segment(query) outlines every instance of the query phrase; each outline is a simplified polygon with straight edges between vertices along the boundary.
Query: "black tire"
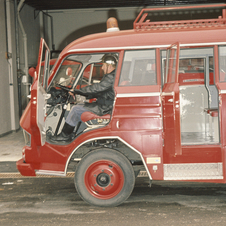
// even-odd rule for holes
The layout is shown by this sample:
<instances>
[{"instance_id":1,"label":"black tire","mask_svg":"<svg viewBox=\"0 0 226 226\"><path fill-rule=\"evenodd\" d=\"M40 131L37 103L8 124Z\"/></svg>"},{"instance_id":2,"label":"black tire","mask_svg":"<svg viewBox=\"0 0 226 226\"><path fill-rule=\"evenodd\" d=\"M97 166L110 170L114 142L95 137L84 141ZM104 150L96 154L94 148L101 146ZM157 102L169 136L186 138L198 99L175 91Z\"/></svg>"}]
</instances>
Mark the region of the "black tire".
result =
<instances>
[{"instance_id":1,"label":"black tire","mask_svg":"<svg viewBox=\"0 0 226 226\"><path fill-rule=\"evenodd\" d=\"M108 207L117 206L124 202L128 198L132 192L134 187L135 181L135 177L132 165L129 161L124 155L117 151L109 149L101 149L92 151L82 158L76 169L74 180L75 186L78 193L82 199L91 205L103 207Z\"/></svg>"}]
</instances>

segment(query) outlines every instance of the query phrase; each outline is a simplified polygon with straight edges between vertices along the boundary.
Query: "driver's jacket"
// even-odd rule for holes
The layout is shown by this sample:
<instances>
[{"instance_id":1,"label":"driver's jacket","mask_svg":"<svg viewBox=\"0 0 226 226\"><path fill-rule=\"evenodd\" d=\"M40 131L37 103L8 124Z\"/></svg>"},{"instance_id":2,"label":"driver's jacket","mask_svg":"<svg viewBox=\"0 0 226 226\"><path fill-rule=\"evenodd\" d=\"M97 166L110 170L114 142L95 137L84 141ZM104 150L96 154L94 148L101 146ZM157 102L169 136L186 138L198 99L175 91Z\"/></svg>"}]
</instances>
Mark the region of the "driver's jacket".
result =
<instances>
[{"instance_id":1,"label":"driver's jacket","mask_svg":"<svg viewBox=\"0 0 226 226\"><path fill-rule=\"evenodd\" d=\"M115 70L110 73L105 75L104 76L100 82L101 83L95 83L91 85L81 88L81 90L84 94L88 95L88 99L96 98L96 101L95 101L91 103L84 103L84 106L87 110L92 112L100 116L104 115L111 112L113 106L114 98L115 96L113 87L115 75Z\"/></svg>"}]
</instances>

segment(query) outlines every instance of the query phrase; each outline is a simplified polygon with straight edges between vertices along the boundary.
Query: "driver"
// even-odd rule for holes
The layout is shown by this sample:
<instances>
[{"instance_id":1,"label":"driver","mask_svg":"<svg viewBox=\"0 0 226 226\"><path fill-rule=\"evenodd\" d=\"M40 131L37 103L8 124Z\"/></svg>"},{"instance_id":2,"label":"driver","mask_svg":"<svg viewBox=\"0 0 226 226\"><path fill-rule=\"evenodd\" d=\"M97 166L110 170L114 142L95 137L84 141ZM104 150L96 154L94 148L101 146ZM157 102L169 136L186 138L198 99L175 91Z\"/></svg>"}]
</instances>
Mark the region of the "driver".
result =
<instances>
[{"instance_id":1,"label":"driver","mask_svg":"<svg viewBox=\"0 0 226 226\"><path fill-rule=\"evenodd\" d=\"M51 141L57 141L59 142L64 141L66 142L71 141L71 135L77 125L81 120L81 116L83 112L89 111L94 113L100 116L110 113L112 109L113 105L114 98L115 96L113 87L115 74L115 70L118 59L115 54L105 54L102 58L102 68L104 75L100 83L96 83L82 88L80 90L76 89L72 89L69 93L72 95L77 94L85 96L88 99L96 98L96 101L89 103L87 102L80 104L75 105L70 111L67 117L63 128L60 134L56 136L51 137Z\"/></svg>"}]
</instances>

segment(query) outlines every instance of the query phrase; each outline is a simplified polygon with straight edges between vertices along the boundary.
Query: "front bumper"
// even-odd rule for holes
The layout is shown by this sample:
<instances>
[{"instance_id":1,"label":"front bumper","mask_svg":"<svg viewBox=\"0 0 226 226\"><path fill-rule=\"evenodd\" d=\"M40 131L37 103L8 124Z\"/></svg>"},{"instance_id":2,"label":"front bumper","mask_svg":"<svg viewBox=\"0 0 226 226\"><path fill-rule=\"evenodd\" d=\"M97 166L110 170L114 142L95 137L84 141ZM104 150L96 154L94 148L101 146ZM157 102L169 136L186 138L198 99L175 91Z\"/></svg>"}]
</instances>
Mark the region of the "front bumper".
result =
<instances>
[{"instance_id":1,"label":"front bumper","mask_svg":"<svg viewBox=\"0 0 226 226\"><path fill-rule=\"evenodd\" d=\"M21 159L17 161L16 164L18 170L21 174L23 176L36 176L35 171L31 165L32 164L26 163L25 164L24 159Z\"/></svg>"}]
</instances>

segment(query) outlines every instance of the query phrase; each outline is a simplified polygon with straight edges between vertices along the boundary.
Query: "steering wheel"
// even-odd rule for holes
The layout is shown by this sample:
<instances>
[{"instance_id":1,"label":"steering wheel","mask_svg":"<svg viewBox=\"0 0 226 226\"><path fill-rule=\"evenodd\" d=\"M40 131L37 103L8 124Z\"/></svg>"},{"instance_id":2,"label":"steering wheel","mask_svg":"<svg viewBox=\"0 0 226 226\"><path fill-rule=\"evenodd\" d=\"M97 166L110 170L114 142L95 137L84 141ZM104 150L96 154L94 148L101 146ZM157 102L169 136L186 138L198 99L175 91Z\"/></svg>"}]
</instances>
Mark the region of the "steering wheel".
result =
<instances>
[{"instance_id":1,"label":"steering wheel","mask_svg":"<svg viewBox=\"0 0 226 226\"><path fill-rule=\"evenodd\" d=\"M56 86L68 92L72 89L70 88L69 88L66 86L64 86L60 84L56 84Z\"/></svg>"},{"instance_id":2,"label":"steering wheel","mask_svg":"<svg viewBox=\"0 0 226 226\"><path fill-rule=\"evenodd\" d=\"M47 101L48 104L52 106L54 106L58 104L64 103L68 100L69 94L69 92L64 89L58 89L55 87L51 87L49 91L47 92L52 95L51 96Z\"/></svg>"}]
</instances>

